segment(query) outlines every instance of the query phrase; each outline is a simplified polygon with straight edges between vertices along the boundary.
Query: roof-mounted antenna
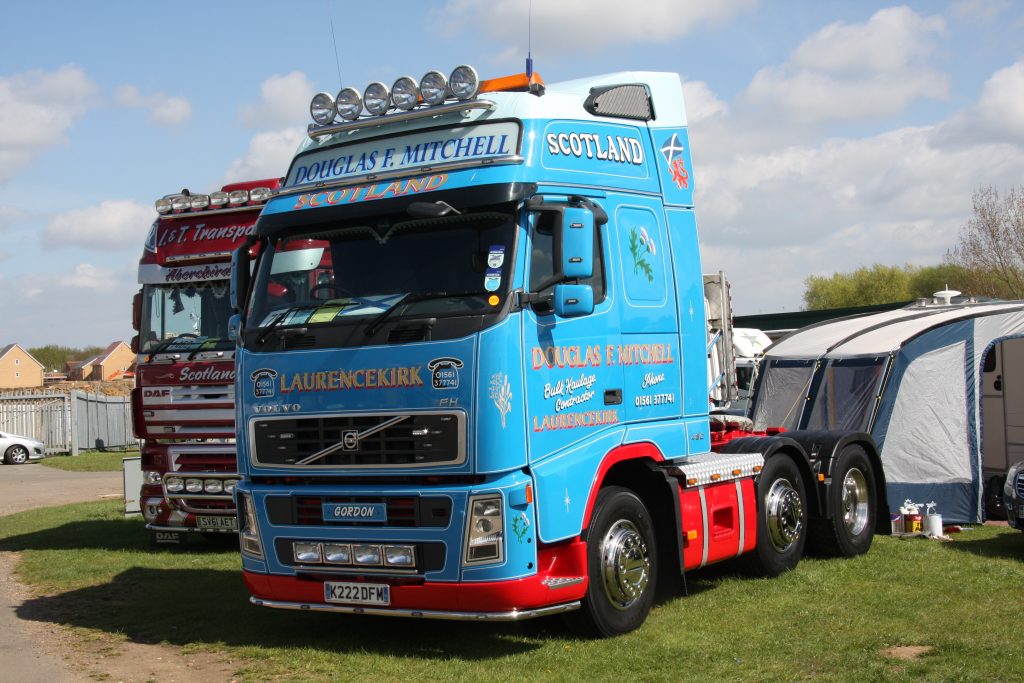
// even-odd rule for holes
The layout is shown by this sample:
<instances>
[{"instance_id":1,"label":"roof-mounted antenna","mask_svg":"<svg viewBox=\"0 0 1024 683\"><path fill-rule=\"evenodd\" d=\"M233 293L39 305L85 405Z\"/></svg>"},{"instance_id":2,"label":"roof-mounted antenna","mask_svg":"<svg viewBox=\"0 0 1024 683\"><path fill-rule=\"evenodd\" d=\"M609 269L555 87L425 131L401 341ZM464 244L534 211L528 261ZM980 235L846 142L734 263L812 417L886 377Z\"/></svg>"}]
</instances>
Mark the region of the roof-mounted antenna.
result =
<instances>
[{"instance_id":1,"label":"roof-mounted antenna","mask_svg":"<svg viewBox=\"0 0 1024 683\"><path fill-rule=\"evenodd\" d=\"M333 17L328 0L325 0L329 17L333 44L336 62L337 72L339 83L338 87L340 91L343 86L340 65L340 59L333 21Z\"/></svg>"},{"instance_id":2,"label":"roof-mounted antenna","mask_svg":"<svg viewBox=\"0 0 1024 683\"><path fill-rule=\"evenodd\" d=\"M530 0L528 14L528 51L525 71L529 92L535 95L540 96L544 94L544 87L542 83L534 81L534 76L532 54L532 0Z\"/></svg>"}]
</instances>

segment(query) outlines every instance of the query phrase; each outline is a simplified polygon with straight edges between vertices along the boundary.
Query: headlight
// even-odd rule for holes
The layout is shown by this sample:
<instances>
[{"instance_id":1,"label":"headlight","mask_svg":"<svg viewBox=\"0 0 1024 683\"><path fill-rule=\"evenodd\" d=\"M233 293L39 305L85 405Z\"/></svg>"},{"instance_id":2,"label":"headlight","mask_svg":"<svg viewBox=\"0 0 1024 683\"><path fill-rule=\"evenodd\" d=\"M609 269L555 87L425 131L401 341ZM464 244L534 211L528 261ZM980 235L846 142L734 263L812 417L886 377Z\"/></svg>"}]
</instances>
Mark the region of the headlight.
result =
<instances>
[{"instance_id":1,"label":"headlight","mask_svg":"<svg viewBox=\"0 0 1024 683\"><path fill-rule=\"evenodd\" d=\"M342 119L350 121L358 119L362 109L362 101L360 93L355 89L351 87L347 87L338 92L336 99L335 106L338 114Z\"/></svg>"},{"instance_id":2,"label":"headlight","mask_svg":"<svg viewBox=\"0 0 1024 683\"><path fill-rule=\"evenodd\" d=\"M323 543L323 556L324 562L332 564L351 564L351 547L349 544L327 543Z\"/></svg>"},{"instance_id":3,"label":"headlight","mask_svg":"<svg viewBox=\"0 0 1024 683\"><path fill-rule=\"evenodd\" d=\"M295 561L302 563L321 563L322 555L321 543L301 542L293 542L293 554Z\"/></svg>"},{"instance_id":4,"label":"headlight","mask_svg":"<svg viewBox=\"0 0 1024 683\"><path fill-rule=\"evenodd\" d=\"M366 87L363 96L363 103L366 109L370 114L379 115L386 113L390 106L390 93L386 85L380 82L373 82Z\"/></svg>"},{"instance_id":5,"label":"headlight","mask_svg":"<svg viewBox=\"0 0 1024 683\"><path fill-rule=\"evenodd\" d=\"M351 549L355 565L382 565L381 549L381 545L361 544L353 544Z\"/></svg>"},{"instance_id":6,"label":"headlight","mask_svg":"<svg viewBox=\"0 0 1024 683\"><path fill-rule=\"evenodd\" d=\"M492 494L485 496L470 496L469 503L468 528L466 534L466 546L464 552L464 564L475 564L501 561L503 554L503 505L501 496Z\"/></svg>"},{"instance_id":7,"label":"headlight","mask_svg":"<svg viewBox=\"0 0 1024 683\"><path fill-rule=\"evenodd\" d=\"M179 477L168 477L165 482L165 486L168 493L179 493L183 491L185 485L183 479Z\"/></svg>"},{"instance_id":8,"label":"headlight","mask_svg":"<svg viewBox=\"0 0 1024 683\"><path fill-rule=\"evenodd\" d=\"M418 85L415 80L407 75L396 80L392 87L391 97L393 102L398 109L403 110L411 110L418 104L419 94Z\"/></svg>"},{"instance_id":9,"label":"headlight","mask_svg":"<svg viewBox=\"0 0 1024 683\"><path fill-rule=\"evenodd\" d=\"M420 81L420 92L425 102L431 105L443 104L447 96L447 82L445 77L442 73L433 70L427 72Z\"/></svg>"},{"instance_id":10,"label":"headlight","mask_svg":"<svg viewBox=\"0 0 1024 683\"><path fill-rule=\"evenodd\" d=\"M144 484L149 485L158 485L162 484L162 475L160 472L152 471L144 471L143 476Z\"/></svg>"},{"instance_id":11,"label":"headlight","mask_svg":"<svg viewBox=\"0 0 1024 683\"><path fill-rule=\"evenodd\" d=\"M449 81L449 87L453 95L460 100L469 100L476 96L480 85L478 74L472 66L462 65L452 71Z\"/></svg>"},{"instance_id":12,"label":"headlight","mask_svg":"<svg viewBox=\"0 0 1024 683\"><path fill-rule=\"evenodd\" d=\"M383 545L385 565L399 567L415 567L415 558L414 547L410 545Z\"/></svg>"},{"instance_id":13,"label":"headlight","mask_svg":"<svg viewBox=\"0 0 1024 683\"><path fill-rule=\"evenodd\" d=\"M310 105L310 112L311 116L316 123L323 125L330 124L334 119L336 113L334 98L328 93L322 92L315 95L312 99Z\"/></svg>"},{"instance_id":14,"label":"headlight","mask_svg":"<svg viewBox=\"0 0 1024 683\"><path fill-rule=\"evenodd\" d=\"M261 559L263 555L254 505L250 495L243 493L238 493L239 530L240 548L243 553Z\"/></svg>"},{"instance_id":15,"label":"headlight","mask_svg":"<svg viewBox=\"0 0 1024 683\"><path fill-rule=\"evenodd\" d=\"M207 479L204 483L204 491L208 494L219 494L223 492L224 488L223 481L218 479Z\"/></svg>"},{"instance_id":16,"label":"headlight","mask_svg":"<svg viewBox=\"0 0 1024 683\"><path fill-rule=\"evenodd\" d=\"M203 491L203 480L194 478L189 478L185 480L185 490L190 493L199 493Z\"/></svg>"}]
</instances>

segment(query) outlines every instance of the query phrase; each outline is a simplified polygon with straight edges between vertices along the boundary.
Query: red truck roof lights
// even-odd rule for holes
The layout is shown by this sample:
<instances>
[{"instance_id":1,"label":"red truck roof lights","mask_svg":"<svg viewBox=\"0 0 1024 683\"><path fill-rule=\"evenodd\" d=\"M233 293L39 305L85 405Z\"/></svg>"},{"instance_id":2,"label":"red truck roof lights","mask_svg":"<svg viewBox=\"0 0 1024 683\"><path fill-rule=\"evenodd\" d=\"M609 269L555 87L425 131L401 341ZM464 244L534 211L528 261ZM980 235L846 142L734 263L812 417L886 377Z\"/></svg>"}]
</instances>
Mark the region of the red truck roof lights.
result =
<instances>
[{"instance_id":1,"label":"red truck roof lights","mask_svg":"<svg viewBox=\"0 0 1024 683\"><path fill-rule=\"evenodd\" d=\"M225 185L222 189L206 194L197 194L190 192L187 188L178 193L167 195L155 201L155 207L158 213L162 217L190 214L207 211L218 211L256 206L265 203L271 196L280 183L280 179L270 179L266 180L242 182Z\"/></svg>"}]
</instances>

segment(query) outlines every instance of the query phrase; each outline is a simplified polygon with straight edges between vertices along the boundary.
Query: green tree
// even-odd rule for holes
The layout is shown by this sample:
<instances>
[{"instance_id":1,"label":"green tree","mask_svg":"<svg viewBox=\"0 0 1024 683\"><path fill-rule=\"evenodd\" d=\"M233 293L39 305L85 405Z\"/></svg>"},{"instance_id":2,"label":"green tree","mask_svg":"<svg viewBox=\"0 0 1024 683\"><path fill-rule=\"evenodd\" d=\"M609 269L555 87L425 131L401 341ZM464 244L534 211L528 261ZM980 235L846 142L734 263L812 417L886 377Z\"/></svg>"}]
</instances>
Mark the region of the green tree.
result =
<instances>
[{"instance_id":1,"label":"green tree","mask_svg":"<svg viewBox=\"0 0 1024 683\"><path fill-rule=\"evenodd\" d=\"M103 347L90 346L81 349L52 344L45 346L27 349L29 353L41 363L47 371L54 370L63 370L67 361L74 360L84 360L98 354L103 351Z\"/></svg>"},{"instance_id":2,"label":"green tree","mask_svg":"<svg viewBox=\"0 0 1024 683\"><path fill-rule=\"evenodd\" d=\"M905 302L924 297L930 297L933 293L946 287L961 288L966 279L965 271L959 265L947 263L933 266L891 266L876 264L845 273L836 273L830 276L810 276L805 279L805 291L803 297L806 310L818 310Z\"/></svg>"},{"instance_id":3,"label":"green tree","mask_svg":"<svg viewBox=\"0 0 1024 683\"><path fill-rule=\"evenodd\" d=\"M946 256L945 262L963 267L969 276L966 284L971 294L1004 299L1024 299L1024 186L1012 188L1004 197L994 188L990 186L977 189L973 195L973 215L961 229L957 244Z\"/></svg>"}]
</instances>

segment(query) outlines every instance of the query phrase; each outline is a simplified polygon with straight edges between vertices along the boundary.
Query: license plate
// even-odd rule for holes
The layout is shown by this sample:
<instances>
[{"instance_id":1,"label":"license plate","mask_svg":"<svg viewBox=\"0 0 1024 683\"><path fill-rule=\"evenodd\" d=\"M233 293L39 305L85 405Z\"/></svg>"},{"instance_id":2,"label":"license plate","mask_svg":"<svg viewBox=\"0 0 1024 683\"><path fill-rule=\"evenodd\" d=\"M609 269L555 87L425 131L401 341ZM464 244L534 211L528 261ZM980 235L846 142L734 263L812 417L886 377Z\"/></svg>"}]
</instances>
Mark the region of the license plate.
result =
<instances>
[{"instance_id":1,"label":"license plate","mask_svg":"<svg viewBox=\"0 0 1024 683\"><path fill-rule=\"evenodd\" d=\"M197 527L201 529L226 530L236 531L236 517L232 516L206 516L200 515L196 517Z\"/></svg>"},{"instance_id":2,"label":"license plate","mask_svg":"<svg viewBox=\"0 0 1024 683\"><path fill-rule=\"evenodd\" d=\"M323 503L323 521L387 522L386 504L382 503Z\"/></svg>"},{"instance_id":3,"label":"license plate","mask_svg":"<svg viewBox=\"0 0 1024 683\"><path fill-rule=\"evenodd\" d=\"M333 603L354 604L381 606L388 606L390 602L390 586L386 584L379 584L340 582L325 582L324 587L325 602Z\"/></svg>"}]
</instances>

